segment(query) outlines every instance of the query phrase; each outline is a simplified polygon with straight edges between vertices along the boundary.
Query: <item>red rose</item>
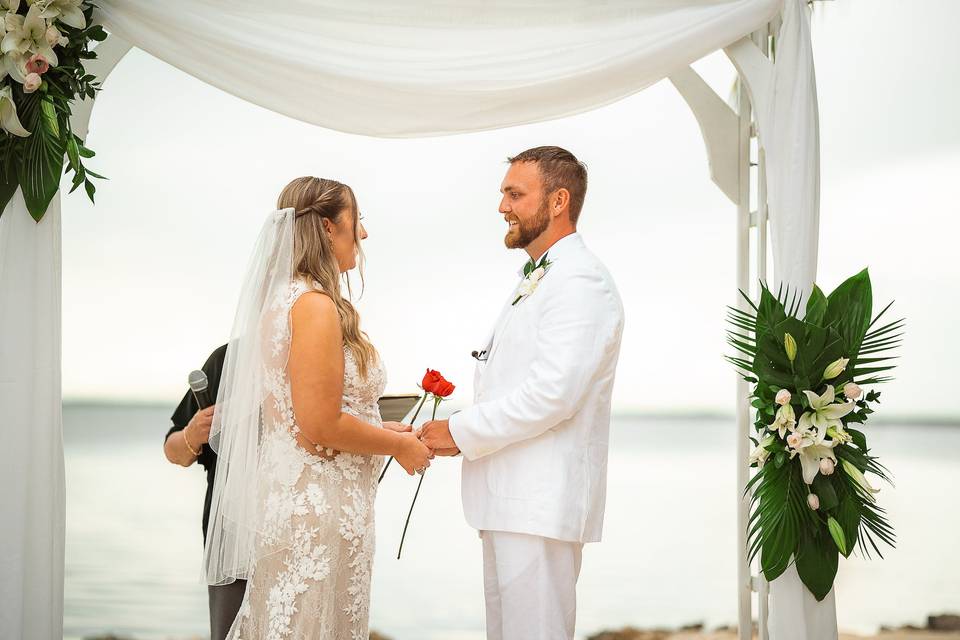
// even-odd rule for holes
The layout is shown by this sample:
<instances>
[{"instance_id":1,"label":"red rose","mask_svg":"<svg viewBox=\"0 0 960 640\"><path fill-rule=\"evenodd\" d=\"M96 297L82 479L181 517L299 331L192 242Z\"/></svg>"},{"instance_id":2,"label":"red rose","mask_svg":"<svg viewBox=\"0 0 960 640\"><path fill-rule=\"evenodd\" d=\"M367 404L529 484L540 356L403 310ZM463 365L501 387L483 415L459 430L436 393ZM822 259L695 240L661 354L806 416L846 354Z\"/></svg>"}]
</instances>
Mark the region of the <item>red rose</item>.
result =
<instances>
[{"instance_id":1,"label":"red rose","mask_svg":"<svg viewBox=\"0 0 960 640\"><path fill-rule=\"evenodd\" d=\"M440 380L435 385L433 393L438 397L445 398L452 394L455 389L455 386L441 376Z\"/></svg>"},{"instance_id":2,"label":"red rose","mask_svg":"<svg viewBox=\"0 0 960 640\"><path fill-rule=\"evenodd\" d=\"M434 393L436 386L439 381L443 380L443 376L437 371L427 369L422 381L421 386L425 392Z\"/></svg>"},{"instance_id":3,"label":"red rose","mask_svg":"<svg viewBox=\"0 0 960 640\"><path fill-rule=\"evenodd\" d=\"M444 378L440 372L428 368L421 383L422 388L427 392L439 397L444 398L452 394L456 387Z\"/></svg>"}]
</instances>

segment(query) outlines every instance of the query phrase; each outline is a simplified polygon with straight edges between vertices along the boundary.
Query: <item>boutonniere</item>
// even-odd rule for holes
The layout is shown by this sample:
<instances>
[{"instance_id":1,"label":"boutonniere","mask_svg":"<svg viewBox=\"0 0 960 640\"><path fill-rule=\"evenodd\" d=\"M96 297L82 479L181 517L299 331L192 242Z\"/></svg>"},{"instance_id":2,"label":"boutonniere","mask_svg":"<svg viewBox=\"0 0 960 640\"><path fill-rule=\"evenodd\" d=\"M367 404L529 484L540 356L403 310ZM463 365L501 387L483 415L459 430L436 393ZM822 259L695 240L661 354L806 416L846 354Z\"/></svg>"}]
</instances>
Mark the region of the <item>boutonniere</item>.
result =
<instances>
[{"instance_id":1,"label":"boutonniere","mask_svg":"<svg viewBox=\"0 0 960 640\"><path fill-rule=\"evenodd\" d=\"M547 258L546 253L536 265L532 260L528 261L523 270L524 278L518 289L518 295L511 305L516 306L521 300L531 295L537 288L541 280L546 274L552 264Z\"/></svg>"}]
</instances>

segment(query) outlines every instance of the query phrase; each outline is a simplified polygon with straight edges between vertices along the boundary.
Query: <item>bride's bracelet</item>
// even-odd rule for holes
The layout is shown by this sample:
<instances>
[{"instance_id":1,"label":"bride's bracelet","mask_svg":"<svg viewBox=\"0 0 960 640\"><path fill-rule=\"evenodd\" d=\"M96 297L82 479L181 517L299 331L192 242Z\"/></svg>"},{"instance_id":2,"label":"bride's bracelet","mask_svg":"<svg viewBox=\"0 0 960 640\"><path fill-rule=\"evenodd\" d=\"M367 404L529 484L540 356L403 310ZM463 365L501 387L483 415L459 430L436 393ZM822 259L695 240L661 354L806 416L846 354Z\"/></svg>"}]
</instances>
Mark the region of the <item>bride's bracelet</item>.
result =
<instances>
[{"instance_id":1,"label":"bride's bracelet","mask_svg":"<svg viewBox=\"0 0 960 640\"><path fill-rule=\"evenodd\" d=\"M195 457L199 457L201 451L194 451L187 437L184 429L181 431L184 442L190 453Z\"/></svg>"}]
</instances>

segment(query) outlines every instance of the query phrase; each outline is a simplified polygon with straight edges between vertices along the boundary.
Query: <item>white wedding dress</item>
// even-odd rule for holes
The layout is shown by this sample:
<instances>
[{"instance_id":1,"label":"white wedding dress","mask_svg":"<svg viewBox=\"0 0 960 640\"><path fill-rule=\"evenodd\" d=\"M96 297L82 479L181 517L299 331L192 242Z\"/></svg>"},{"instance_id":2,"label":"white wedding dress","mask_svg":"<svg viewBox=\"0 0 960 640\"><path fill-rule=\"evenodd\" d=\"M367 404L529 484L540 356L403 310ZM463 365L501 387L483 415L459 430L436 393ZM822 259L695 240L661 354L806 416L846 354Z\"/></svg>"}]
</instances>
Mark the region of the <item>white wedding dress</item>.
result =
<instances>
[{"instance_id":1,"label":"white wedding dress","mask_svg":"<svg viewBox=\"0 0 960 640\"><path fill-rule=\"evenodd\" d=\"M286 297L273 306L273 357L265 353L267 398L263 405L263 425L259 471L262 475L256 506L259 520L256 558L240 610L227 640L368 640L368 627L371 572L374 549L374 503L383 456L353 454L324 449L317 453L309 451L294 417L285 353L275 345L290 344L290 310L300 295L312 289L303 281L294 281ZM344 348L345 366L341 410L375 426L383 427L377 401L385 388L385 372L379 361L370 367L366 379L360 377L354 355Z\"/></svg>"}]
</instances>

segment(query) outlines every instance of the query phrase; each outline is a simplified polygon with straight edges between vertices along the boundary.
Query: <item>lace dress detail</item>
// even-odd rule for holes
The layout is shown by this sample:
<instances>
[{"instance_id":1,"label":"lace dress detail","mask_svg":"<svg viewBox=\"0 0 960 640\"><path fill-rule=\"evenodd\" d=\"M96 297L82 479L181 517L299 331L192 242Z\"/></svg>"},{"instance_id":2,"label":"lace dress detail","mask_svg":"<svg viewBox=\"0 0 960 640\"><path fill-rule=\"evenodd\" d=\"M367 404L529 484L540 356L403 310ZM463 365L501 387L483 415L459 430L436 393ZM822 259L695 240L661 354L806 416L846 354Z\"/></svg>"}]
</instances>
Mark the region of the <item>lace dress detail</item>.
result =
<instances>
[{"instance_id":1,"label":"lace dress detail","mask_svg":"<svg viewBox=\"0 0 960 640\"><path fill-rule=\"evenodd\" d=\"M302 294L312 289L303 281L295 281L284 299L274 302L270 324L272 338L263 345L268 351L264 375L266 398L263 404L261 479L257 505L260 510L256 560L237 619L231 629L227 640L367 640L372 560L374 552L374 501L384 456L355 454L325 449L321 451L309 450L295 420L286 365L286 349L290 336L290 309ZM369 368L367 378L361 378L353 354L344 348L344 378L341 410L377 427L383 426L377 402L385 387L385 372L379 362Z\"/></svg>"}]
</instances>

